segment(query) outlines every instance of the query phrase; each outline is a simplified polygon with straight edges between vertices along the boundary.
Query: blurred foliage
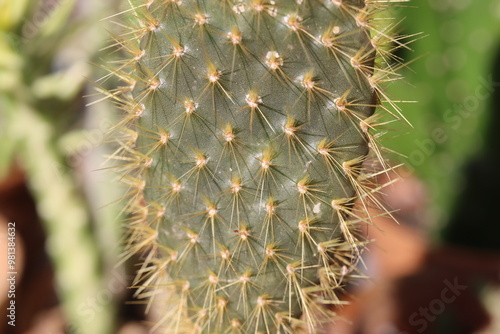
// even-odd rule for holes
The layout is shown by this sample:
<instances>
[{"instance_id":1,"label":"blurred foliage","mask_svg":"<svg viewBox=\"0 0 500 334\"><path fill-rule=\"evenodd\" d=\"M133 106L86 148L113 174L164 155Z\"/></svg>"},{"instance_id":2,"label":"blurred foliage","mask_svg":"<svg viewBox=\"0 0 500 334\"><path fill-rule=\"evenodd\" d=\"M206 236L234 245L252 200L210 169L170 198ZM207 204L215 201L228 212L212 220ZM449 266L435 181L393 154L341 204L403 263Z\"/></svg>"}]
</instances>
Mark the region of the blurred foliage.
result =
<instances>
[{"instance_id":1,"label":"blurred foliage","mask_svg":"<svg viewBox=\"0 0 500 334\"><path fill-rule=\"evenodd\" d=\"M500 164L500 134L498 130L500 126L500 95L497 91L489 102L491 117L488 117L487 132L483 137L484 141L483 148L467 163L464 186L452 213L451 219L443 231L442 236L445 241L454 244L486 250L500 250L500 242L498 238L500 234L500 224L498 224L498 216L497 207L499 198L498 193L500 186L500 175L498 171ZM495 66L492 74L493 81L500 83L500 46L495 59ZM498 91L500 84L495 87Z\"/></svg>"},{"instance_id":2,"label":"blurred foliage","mask_svg":"<svg viewBox=\"0 0 500 334\"><path fill-rule=\"evenodd\" d=\"M411 1L395 10L394 15L402 20L403 34L413 34L422 33L426 37L417 36L411 46L412 52L401 48L399 54L411 63L402 73L407 84L399 84L391 86L391 95L403 101L417 101L401 104L405 114L414 129L399 127L402 136L386 141L387 146L408 158L397 158L402 160L410 170L414 171L428 184L430 191L429 203L434 217L438 223L436 232L449 222L451 212L464 185L463 165L480 150L486 139L486 125L491 114L490 103L493 92L491 81L493 64L500 39L500 2L493 0L476 1L466 0L437 0L433 1Z\"/></svg>"},{"instance_id":3,"label":"blurred foliage","mask_svg":"<svg viewBox=\"0 0 500 334\"><path fill-rule=\"evenodd\" d=\"M110 260L103 257L102 250L106 248L98 237L100 227L95 217L110 217L105 214L91 212L82 190L81 171L84 160L72 165L72 155L79 155L78 146L89 141L85 136L85 124L90 119L82 97L89 84L87 77L95 77L96 66L89 64L97 58L99 48L104 44L103 27L96 23L103 19L113 2L62 0L58 1L40 0L0 0L0 178L5 177L11 165L15 162L26 172L28 184L36 200L38 212L44 222L48 236L47 247L54 264L61 301L73 333L113 333L114 310L111 302L94 305L97 294L105 289L105 277L104 262ZM106 238L116 249L118 237L112 228Z\"/></svg>"}]
</instances>

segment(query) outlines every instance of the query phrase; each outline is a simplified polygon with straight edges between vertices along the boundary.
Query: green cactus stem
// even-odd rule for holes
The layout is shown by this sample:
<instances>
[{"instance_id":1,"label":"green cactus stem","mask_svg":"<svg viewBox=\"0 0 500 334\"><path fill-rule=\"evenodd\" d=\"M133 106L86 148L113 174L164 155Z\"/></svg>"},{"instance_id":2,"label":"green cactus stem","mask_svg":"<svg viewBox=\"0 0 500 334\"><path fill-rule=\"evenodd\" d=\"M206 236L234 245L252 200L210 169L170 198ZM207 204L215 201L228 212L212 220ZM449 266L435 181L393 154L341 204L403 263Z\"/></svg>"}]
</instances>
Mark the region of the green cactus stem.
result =
<instances>
[{"instance_id":1,"label":"green cactus stem","mask_svg":"<svg viewBox=\"0 0 500 334\"><path fill-rule=\"evenodd\" d=\"M404 46L398 38L388 37L393 26L377 27L374 19L385 6L384 2L355 0L345 1L179 0L139 2L131 10L134 22L118 43L130 56L111 72L125 81L125 86L106 92L125 113L116 128L120 145L113 157L121 162L122 179L130 189L127 204L131 234L125 257L141 252L145 255L136 279L137 295L158 302L163 312L155 327L166 333L290 333L302 330L315 332L322 321L331 321L334 316L324 305L340 303L338 295L347 279L357 273L356 268L364 242L359 234L359 225L369 222L368 205L379 205L367 171L363 166L370 152L384 164L377 136L372 131L379 119L374 109L387 99L381 87L382 82L395 79L390 48ZM398 109L381 108L397 120Z\"/></svg>"}]
</instances>

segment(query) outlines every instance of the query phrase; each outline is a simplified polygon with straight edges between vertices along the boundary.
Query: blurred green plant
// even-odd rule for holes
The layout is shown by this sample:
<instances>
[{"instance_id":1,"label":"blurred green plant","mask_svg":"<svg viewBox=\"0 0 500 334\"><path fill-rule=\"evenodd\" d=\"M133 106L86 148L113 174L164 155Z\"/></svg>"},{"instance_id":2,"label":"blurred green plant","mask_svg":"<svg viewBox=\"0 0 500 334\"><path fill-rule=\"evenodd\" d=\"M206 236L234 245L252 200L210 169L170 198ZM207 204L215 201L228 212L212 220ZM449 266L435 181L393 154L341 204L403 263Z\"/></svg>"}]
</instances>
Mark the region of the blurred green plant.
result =
<instances>
[{"instance_id":1,"label":"blurred green plant","mask_svg":"<svg viewBox=\"0 0 500 334\"><path fill-rule=\"evenodd\" d=\"M409 134L387 141L387 146L404 155L408 158L401 158L409 169L416 172L429 185L431 197L428 201L432 208L432 215L438 223L434 232L438 232L448 222L459 192L463 185L463 166L484 144L486 131L485 127L492 112L488 111L494 88L491 72L496 50L500 36L500 2L493 0L481 1L480 5L468 0L455 1L438 0L434 1L412 1L405 7L397 8L396 15L404 18L403 33L409 35L424 32L427 36L416 41L412 45L413 53L401 55L411 62L412 57L421 57L402 72L408 85L394 85L391 89L391 94L403 100L419 102L405 104L406 115L415 129L402 128L398 129Z\"/></svg>"},{"instance_id":2,"label":"blurred green plant","mask_svg":"<svg viewBox=\"0 0 500 334\"><path fill-rule=\"evenodd\" d=\"M118 237L112 228L106 236L109 247L98 240L102 224L109 226L110 214L92 213L82 191L77 169L83 166L70 164L72 155L77 154L79 145L86 140L84 127L88 117L83 97L88 81L85 77L93 77L96 67L90 64L103 42L102 26L96 25L113 2L64 0L58 1L24 0L0 0L0 178L5 177L11 165L16 161L27 174L27 182L36 200L38 212L44 223L47 234L47 249L53 260L60 297L71 331L78 333L113 333L114 310L111 302L92 305L105 286L105 275L104 264L114 258ZM107 223L99 221L99 217L108 219ZM108 252L107 258L102 255L103 250Z\"/></svg>"}]
</instances>

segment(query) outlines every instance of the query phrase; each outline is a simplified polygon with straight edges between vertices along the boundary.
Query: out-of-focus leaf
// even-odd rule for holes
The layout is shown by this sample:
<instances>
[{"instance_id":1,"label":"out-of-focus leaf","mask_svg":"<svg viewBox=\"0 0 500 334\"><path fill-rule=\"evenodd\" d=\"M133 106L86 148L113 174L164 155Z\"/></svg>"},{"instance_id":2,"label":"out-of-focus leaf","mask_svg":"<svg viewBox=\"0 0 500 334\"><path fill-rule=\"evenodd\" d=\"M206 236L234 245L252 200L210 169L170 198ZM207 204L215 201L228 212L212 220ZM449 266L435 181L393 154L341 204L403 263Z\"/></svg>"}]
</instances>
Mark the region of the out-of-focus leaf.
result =
<instances>
[{"instance_id":1,"label":"out-of-focus leaf","mask_svg":"<svg viewBox=\"0 0 500 334\"><path fill-rule=\"evenodd\" d=\"M28 7L30 0L0 0L0 30L7 31L11 29L21 21Z\"/></svg>"},{"instance_id":2,"label":"out-of-focus leaf","mask_svg":"<svg viewBox=\"0 0 500 334\"><path fill-rule=\"evenodd\" d=\"M9 123L9 117L10 115L6 112L0 112L0 180L7 175L5 174L9 171L14 155L15 151L16 141L11 138ZM0 110L11 110L8 100L4 98L0 94Z\"/></svg>"},{"instance_id":3,"label":"out-of-focus leaf","mask_svg":"<svg viewBox=\"0 0 500 334\"><path fill-rule=\"evenodd\" d=\"M51 11L46 13L49 17L45 21L43 25L39 29L39 37L45 37L50 36L54 34L59 33L67 27L69 22L70 22L69 18L76 4L76 0L62 0L64 1L59 1Z\"/></svg>"},{"instance_id":4,"label":"out-of-focus leaf","mask_svg":"<svg viewBox=\"0 0 500 334\"><path fill-rule=\"evenodd\" d=\"M18 86L21 79L20 74L20 70L22 66L23 62L21 56L14 51L11 47L9 39L7 33L0 33L0 92L10 90Z\"/></svg>"},{"instance_id":5,"label":"out-of-focus leaf","mask_svg":"<svg viewBox=\"0 0 500 334\"><path fill-rule=\"evenodd\" d=\"M33 83L32 90L35 97L40 99L49 98L56 98L63 101L66 101L74 97L80 90L85 80L85 77L89 75L88 64L76 63L67 70L49 74L43 77L39 78Z\"/></svg>"}]
</instances>

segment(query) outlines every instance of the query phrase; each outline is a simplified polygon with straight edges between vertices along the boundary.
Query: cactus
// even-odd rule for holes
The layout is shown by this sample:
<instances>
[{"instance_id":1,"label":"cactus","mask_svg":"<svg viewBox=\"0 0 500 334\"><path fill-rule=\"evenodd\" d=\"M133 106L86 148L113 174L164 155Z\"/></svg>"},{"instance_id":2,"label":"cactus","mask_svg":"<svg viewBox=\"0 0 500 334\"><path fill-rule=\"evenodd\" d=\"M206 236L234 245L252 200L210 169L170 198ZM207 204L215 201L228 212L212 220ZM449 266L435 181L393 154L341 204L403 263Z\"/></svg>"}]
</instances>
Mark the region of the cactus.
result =
<instances>
[{"instance_id":1,"label":"cactus","mask_svg":"<svg viewBox=\"0 0 500 334\"><path fill-rule=\"evenodd\" d=\"M119 25L127 28L116 42L128 55L110 72L123 80L124 85L109 91L101 89L124 113L113 129L119 146L111 158L119 161L121 179L129 189L126 201L130 231L124 259L138 253L144 254L135 283L137 296L161 305L162 313L154 328L169 333L290 333L302 330L316 332L322 322L335 316L325 305L342 303L338 295L349 278L358 275L357 265L365 242L358 232L362 224L370 223L369 205L381 207L366 164L373 156L386 168L375 127L389 122L373 111L389 99L382 88L384 82L397 79L394 70L401 64L391 49L405 46L400 37L390 37L394 24L379 26L374 23L387 3L380 1L345 0L331 1L270 1L254 0L232 1L155 0L133 4L127 12L133 14ZM401 119L397 105L381 108L390 119Z\"/></svg>"}]
</instances>

